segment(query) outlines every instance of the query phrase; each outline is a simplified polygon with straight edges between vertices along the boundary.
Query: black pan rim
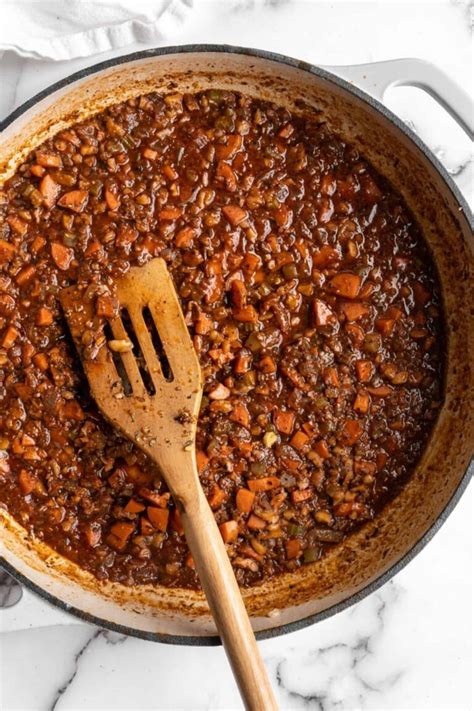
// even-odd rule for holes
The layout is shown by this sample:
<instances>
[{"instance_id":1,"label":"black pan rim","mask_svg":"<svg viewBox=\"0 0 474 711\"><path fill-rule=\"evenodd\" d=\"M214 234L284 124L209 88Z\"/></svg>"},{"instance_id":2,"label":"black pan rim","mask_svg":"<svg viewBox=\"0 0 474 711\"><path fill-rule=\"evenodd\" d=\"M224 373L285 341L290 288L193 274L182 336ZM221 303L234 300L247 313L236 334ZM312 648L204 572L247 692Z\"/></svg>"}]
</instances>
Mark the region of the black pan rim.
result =
<instances>
[{"instance_id":1,"label":"black pan rim","mask_svg":"<svg viewBox=\"0 0 474 711\"><path fill-rule=\"evenodd\" d=\"M448 172L424 142L399 118L379 101L349 82L326 70L306 62L265 50L222 44L190 44L155 48L118 56L92 65L70 75L44 89L22 104L0 122L0 133L38 102L57 91L77 81L105 70L126 63L165 55L185 53L216 53L239 54L263 59L290 66L317 76L347 91L366 103L381 114L410 139L441 176L450 190L470 228L474 230L474 217L463 195ZM333 606L323 611L297 621L255 633L258 640L270 639L300 630L334 615L363 600L390 580L418 555L440 529L456 506L474 474L474 462L471 462L448 503L433 524L403 557L381 575L359 591ZM153 633L104 620L66 603L42 588L18 571L1 556L0 566L26 588L50 604L78 618L84 622L124 635L166 644L194 646L219 646L221 642L219 636L194 636Z\"/></svg>"}]
</instances>

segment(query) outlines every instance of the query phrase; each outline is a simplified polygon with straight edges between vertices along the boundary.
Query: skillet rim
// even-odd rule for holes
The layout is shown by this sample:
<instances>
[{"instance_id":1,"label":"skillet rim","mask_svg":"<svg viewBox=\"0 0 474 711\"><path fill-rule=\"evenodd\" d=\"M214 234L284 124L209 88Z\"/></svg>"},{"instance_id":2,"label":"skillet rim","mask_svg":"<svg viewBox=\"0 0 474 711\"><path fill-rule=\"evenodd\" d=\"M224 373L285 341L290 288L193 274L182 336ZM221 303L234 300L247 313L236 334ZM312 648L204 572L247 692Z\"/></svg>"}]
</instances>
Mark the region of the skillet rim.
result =
<instances>
[{"instance_id":1,"label":"skillet rim","mask_svg":"<svg viewBox=\"0 0 474 711\"><path fill-rule=\"evenodd\" d=\"M207 44L203 43L158 47L117 56L88 66L48 86L23 103L0 122L0 134L18 118L40 101L55 92L75 82L121 64L170 54L207 53L237 54L271 61L289 66L319 77L350 93L384 116L414 144L443 179L459 206L461 221L463 215L471 230L474 231L474 216L464 196L441 162L421 139L406 124L381 102L359 88L329 71L307 62L266 50L223 44ZM391 579L418 555L440 529L456 506L474 474L474 461L472 459L452 496L433 524L402 558L381 575L356 593L323 611L299 620L256 633L257 640L270 639L303 629L319 621L326 619L359 602L377 590ZM78 618L84 622L124 635L150 641L186 646L219 646L221 642L218 636L194 636L153 633L104 620L64 602L42 588L19 572L1 556L0 566L16 580L48 603Z\"/></svg>"}]
</instances>

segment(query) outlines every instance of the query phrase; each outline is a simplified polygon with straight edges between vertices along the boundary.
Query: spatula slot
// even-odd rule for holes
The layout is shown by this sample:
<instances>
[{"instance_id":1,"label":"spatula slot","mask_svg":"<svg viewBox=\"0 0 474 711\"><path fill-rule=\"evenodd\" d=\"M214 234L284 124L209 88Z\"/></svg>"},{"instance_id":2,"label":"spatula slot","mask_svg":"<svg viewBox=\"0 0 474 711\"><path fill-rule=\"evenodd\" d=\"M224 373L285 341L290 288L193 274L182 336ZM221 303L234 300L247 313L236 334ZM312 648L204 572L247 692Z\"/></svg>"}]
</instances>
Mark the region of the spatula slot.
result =
<instances>
[{"instance_id":1,"label":"spatula slot","mask_svg":"<svg viewBox=\"0 0 474 711\"><path fill-rule=\"evenodd\" d=\"M174 375L160 337L158 329L152 314L148 306L145 306L142 312L143 319L150 335L153 345L160 363L163 376L167 382L172 382L174 379Z\"/></svg>"},{"instance_id":2,"label":"spatula slot","mask_svg":"<svg viewBox=\"0 0 474 711\"><path fill-rule=\"evenodd\" d=\"M146 360L141 347L131 319L127 310L124 306L120 312L120 317L124 328L129 338L133 345L133 353L144 385L149 395L154 395L156 391L153 381L148 368Z\"/></svg>"},{"instance_id":3,"label":"spatula slot","mask_svg":"<svg viewBox=\"0 0 474 711\"><path fill-rule=\"evenodd\" d=\"M129 397L132 393L132 387L121 357L118 352L110 351L118 376L122 384L124 394ZM104 325L104 334L107 340L107 341L114 340L114 335L110 325L107 321Z\"/></svg>"}]
</instances>

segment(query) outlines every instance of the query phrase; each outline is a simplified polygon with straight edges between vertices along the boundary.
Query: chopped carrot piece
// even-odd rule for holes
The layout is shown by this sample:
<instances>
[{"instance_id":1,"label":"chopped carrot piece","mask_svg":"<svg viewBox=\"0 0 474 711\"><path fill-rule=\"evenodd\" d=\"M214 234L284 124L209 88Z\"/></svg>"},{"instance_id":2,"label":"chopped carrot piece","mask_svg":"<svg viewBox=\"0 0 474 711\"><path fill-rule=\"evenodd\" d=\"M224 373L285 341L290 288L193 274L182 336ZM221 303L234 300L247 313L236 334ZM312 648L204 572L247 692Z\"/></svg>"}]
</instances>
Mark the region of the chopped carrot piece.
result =
<instances>
[{"instance_id":1,"label":"chopped carrot piece","mask_svg":"<svg viewBox=\"0 0 474 711\"><path fill-rule=\"evenodd\" d=\"M15 215L11 215L6 218L6 221L12 229L15 232L21 236L24 236L26 233L28 228L28 224L23 220Z\"/></svg>"},{"instance_id":2,"label":"chopped carrot piece","mask_svg":"<svg viewBox=\"0 0 474 711\"><path fill-rule=\"evenodd\" d=\"M232 165L233 169L237 171L241 171L244 169L246 161L246 157L244 153L239 153L234 157L232 161Z\"/></svg>"},{"instance_id":3,"label":"chopped carrot piece","mask_svg":"<svg viewBox=\"0 0 474 711\"><path fill-rule=\"evenodd\" d=\"M31 252L35 254L39 252L46 243L46 239L39 235L37 236L36 236L31 244L30 248Z\"/></svg>"},{"instance_id":4,"label":"chopped carrot piece","mask_svg":"<svg viewBox=\"0 0 474 711\"><path fill-rule=\"evenodd\" d=\"M363 429L359 421L349 418L345 420L342 431L342 436L345 444L351 446L355 444L363 433Z\"/></svg>"},{"instance_id":5,"label":"chopped carrot piece","mask_svg":"<svg viewBox=\"0 0 474 711\"><path fill-rule=\"evenodd\" d=\"M251 509L252 509L255 497L255 492L253 492L248 489L243 488L237 490L236 499L236 505L239 512L244 513L250 513Z\"/></svg>"},{"instance_id":6,"label":"chopped carrot piece","mask_svg":"<svg viewBox=\"0 0 474 711\"><path fill-rule=\"evenodd\" d=\"M377 330L385 336L388 337L393 333L395 322L395 320L386 318L380 318L375 321L375 326Z\"/></svg>"},{"instance_id":7,"label":"chopped carrot piece","mask_svg":"<svg viewBox=\"0 0 474 711\"><path fill-rule=\"evenodd\" d=\"M236 402L230 415L230 420L248 428L250 424L250 415L247 407L244 403Z\"/></svg>"},{"instance_id":8,"label":"chopped carrot piece","mask_svg":"<svg viewBox=\"0 0 474 711\"><path fill-rule=\"evenodd\" d=\"M288 469L292 471L299 470L302 466L302 462L298 459L287 458L283 458L281 461L282 465Z\"/></svg>"},{"instance_id":9,"label":"chopped carrot piece","mask_svg":"<svg viewBox=\"0 0 474 711\"><path fill-rule=\"evenodd\" d=\"M163 172L164 174L168 179L174 181L175 179L176 181L179 176L177 172L171 165L167 164L166 163L163 167ZM154 150L153 153L157 154Z\"/></svg>"},{"instance_id":10,"label":"chopped carrot piece","mask_svg":"<svg viewBox=\"0 0 474 711\"><path fill-rule=\"evenodd\" d=\"M273 421L277 429L281 432L288 435L292 433L294 426L296 416L294 412L290 410L286 411L276 409L273 414Z\"/></svg>"},{"instance_id":11,"label":"chopped carrot piece","mask_svg":"<svg viewBox=\"0 0 474 711\"><path fill-rule=\"evenodd\" d=\"M248 305L242 308L233 310L233 316L237 321L247 323L257 323L259 319L258 313L252 305Z\"/></svg>"},{"instance_id":12,"label":"chopped carrot piece","mask_svg":"<svg viewBox=\"0 0 474 711\"><path fill-rule=\"evenodd\" d=\"M230 165L226 163L222 160L220 160L217 167L216 174L216 178L223 178L226 189L230 192L235 192L237 188L237 182L235 174Z\"/></svg>"},{"instance_id":13,"label":"chopped carrot piece","mask_svg":"<svg viewBox=\"0 0 474 711\"><path fill-rule=\"evenodd\" d=\"M199 449L196 449L196 460L198 471L200 474L206 468L209 462L209 459L205 453L205 452Z\"/></svg>"},{"instance_id":14,"label":"chopped carrot piece","mask_svg":"<svg viewBox=\"0 0 474 711\"><path fill-rule=\"evenodd\" d=\"M101 541L102 531L100 524L94 523L88 523L84 528L84 537L87 544L92 548L93 548L99 545Z\"/></svg>"},{"instance_id":15,"label":"chopped carrot piece","mask_svg":"<svg viewBox=\"0 0 474 711\"><path fill-rule=\"evenodd\" d=\"M326 385L338 388L340 384L338 373L336 368L332 367L326 367L323 371L323 379Z\"/></svg>"},{"instance_id":16,"label":"chopped carrot piece","mask_svg":"<svg viewBox=\"0 0 474 711\"><path fill-rule=\"evenodd\" d=\"M353 405L353 409L357 412L364 414L368 412L370 404L370 398L368 394L364 392L358 392L354 401Z\"/></svg>"},{"instance_id":17,"label":"chopped carrot piece","mask_svg":"<svg viewBox=\"0 0 474 711\"><path fill-rule=\"evenodd\" d=\"M36 158L37 164L43 167L52 168L62 168L62 161L60 155L52 153L44 152L36 152Z\"/></svg>"},{"instance_id":18,"label":"chopped carrot piece","mask_svg":"<svg viewBox=\"0 0 474 711\"><path fill-rule=\"evenodd\" d=\"M109 210L113 211L117 210L120 205L120 201L116 195L110 190L106 188L105 191L105 199Z\"/></svg>"},{"instance_id":19,"label":"chopped carrot piece","mask_svg":"<svg viewBox=\"0 0 474 711\"><path fill-rule=\"evenodd\" d=\"M59 184L55 182L53 178L47 173L42 179L39 185L39 190L43 197L45 206L48 208L52 208L56 202L57 199L61 191L61 188Z\"/></svg>"},{"instance_id":20,"label":"chopped carrot piece","mask_svg":"<svg viewBox=\"0 0 474 711\"><path fill-rule=\"evenodd\" d=\"M171 527L180 535L184 535L184 528L182 522L181 516L179 511L176 508L171 511L170 518Z\"/></svg>"},{"instance_id":21,"label":"chopped carrot piece","mask_svg":"<svg viewBox=\"0 0 474 711\"><path fill-rule=\"evenodd\" d=\"M36 326L50 326L53 322L53 314L50 309L45 307L41 307L38 311L36 317Z\"/></svg>"},{"instance_id":22,"label":"chopped carrot piece","mask_svg":"<svg viewBox=\"0 0 474 711\"><path fill-rule=\"evenodd\" d=\"M26 267L20 271L17 275L15 279L16 283L20 286L23 286L29 282L34 277L36 273L36 268L31 265Z\"/></svg>"},{"instance_id":23,"label":"chopped carrot piece","mask_svg":"<svg viewBox=\"0 0 474 711\"><path fill-rule=\"evenodd\" d=\"M51 439L53 442L62 446L68 444L68 438L64 434L59 428L54 427L50 429L51 435ZM114 477L117 471L121 470L117 470L108 479L109 482L114 481L119 477ZM113 486L112 482L110 486Z\"/></svg>"},{"instance_id":24,"label":"chopped carrot piece","mask_svg":"<svg viewBox=\"0 0 474 711\"><path fill-rule=\"evenodd\" d=\"M36 478L26 470L22 469L18 476L18 481L22 494L26 496L33 492L36 485Z\"/></svg>"},{"instance_id":25,"label":"chopped carrot piece","mask_svg":"<svg viewBox=\"0 0 474 711\"><path fill-rule=\"evenodd\" d=\"M157 508L150 505L147 509L147 514L148 518L155 528L164 533L167 530L169 517L169 509Z\"/></svg>"},{"instance_id":26,"label":"chopped carrot piece","mask_svg":"<svg viewBox=\"0 0 474 711\"><path fill-rule=\"evenodd\" d=\"M300 540L296 539L290 539L285 543L287 558L292 559L298 558L302 553L302 544Z\"/></svg>"},{"instance_id":27,"label":"chopped carrot piece","mask_svg":"<svg viewBox=\"0 0 474 711\"><path fill-rule=\"evenodd\" d=\"M31 364L32 360L32 356L35 354L36 350L32 343L27 342L22 345L22 353L23 365L27 366ZM7 303L13 302L12 305L14 305L14 299L10 299L12 300ZM0 304L3 300L0 295Z\"/></svg>"},{"instance_id":28,"label":"chopped carrot piece","mask_svg":"<svg viewBox=\"0 0 474 711\"><path fill-rule=\"evenodd\" d=\"M212 330L213 326L213 322L209 317L202 313L200 313L195 323L195 330L196 334L202 335L206 335Z\"/></svg>"},{"instance_id":29,"label":"chopped carrot piece","mask_svg":"<svg viewBox=\"0 0 474 711\"><path fill-rule=\"evenodd\" d=\"M295 490L291 492L291 498L293 503L300 503L308 500L313 497L313 492L309 488L304 490Z\"/></svg>"},{"instance_id":30,"label":"chopped carrot piece","mask_svg":"<svg viewBox=\"0 0 474 711\"><path fill-rule=\"evenodd\" d=\"M234 443L235 448L241 453L245 456L249 454L252 451L254 444L253 442L246 442L238 440Z\"/></svg>"},{"instance_id":31,"label":"chopped carrot piece","mask_svg":"<svg viewBox=\"0 0 474 711\"><path fill-rule=\"evenodd\" d=\"M298 430L293 436L290 441L290 443L294 448L298 449L302 449L308 443L309 439L308 435L303 432L302 430Z\"/></svg>"},{"instance_id":32,"label":"chopped carrot piece","mask_svg":"<svg viewBox=\"0 0 474 711\"><path fill-rule=\"evenodd\" d=\"M14 326L10 325L5 332L3 338L1 342L2 347L8 349L13 346L14 343L20 334L18 330Z\"/></svg>"},{"instance_id":33,"label":"chopped carrot piece","mask_svg":"<svg viewBox=\"0 0 474 711\"><path fill-rule=\"evenodd\" d=\"M117 522L111 526L110 532L106 538L106 542L112 547L118 550L124 549L135 528L134 523L122 522Z\"/></svg>"},{"instance_id":34,"label":"chopped carrot piece","mask_svg":"<svg viewBox=\"0 0 474 711\"><path fill-rule=\"evenodd\" d=\"M326 459L330 457L330 452L327 444L325 440L321 438L314 446L314 450L322 459Z\"/></svg>"},{"instance_id":35,"label":"chopped carrot piece","mask_svg":"<svg viewBox=\"0 0 474 711\"><path fill-rule=\"evenodd\" d=\"M315 299L313 303L313 310L315 322L316 326L321 327L337 321L336 317L330 307L324 302L319 299Z\"/></svg>"},{"instance_id":36,"label":"chopped carrot piece","mask_svg":"<svg viewBox=\"0 0 474 711\"><path fill-rule=\"evenodd\" d=\"M85 256L92 256L96 254L100 253L102 248L100 243L96 240L91 240L88 245L85 252Z\"/></svg>"},{"instance_id":37,"label":"chopped carrot piece","mask_svg":"<svg viewBox=\"0 0 474 711\"><path fill-rule=\"evenodd\" d=\"M367 387L367 390L372 396L377 397L384 397L388 396L393 392L392 388L391 388L387 386L373 386L371 387Z\"/></svg>"},{"instance_id":38,"label":"chopped carrot piece","mask_svg":"<svg viewBox=\"0 0 474 711\"><path fill-rule=\"evenodd\" d=\"M228 496L225 491L216 484L214 484L211 490L208 500L211 509L215 510L220 506L227 500Z\"/></svg>"},{"instance_id":39,"label":"chopped carrot piece","mask_svg":"<svg viewBox=\"0 0 474 711\"><path fill-rule=\"evenodd\" d=\"M182 216L182 209L178 207L174 207L170 206L170 207L162 209L158 214L159 219L164 220L175 220Z\"/></svg>"},{"instance_id":40,"label":"chopped carrot piece","mask_svg":"<svg viewBox=\"0 0 474 711\"><path fill-rule=\"evenodd\" d=\"M196 230L191 227L184 227L178 231L175 238L175 243L176 247L181 248L186 248L190 247L193 241L196 236Z\"/></svg>"},{"instance_id":41,"label":"chopped carrot piece","mask_svg":"<svg viewBox=\"0 0 474 711\"><path fill-rule=\"evenodd\" d=\"M356 376L359 382L365 382L369 381L372 377L374 373L374 366L372 362L368 360L361 360L363 359L355 361L355 366Z\"/></svg>"},{"instance_id":42,"label":"chopped carrot piece","mask_svg":"<svg viewBox=\"0 0 474 711\"><path fill-rule=\"evenodd\" d=\"M130 245L135 242L138 237L138 231L132 225L124 224L119 228L115 242L117 246L126 248Z\"/></svg>"},{"instance_id":43,"label":"chopped carrot piece","mask_svg":"<svg viewBox=\"0 0 474 711\"><path fill-rule=\"evenodd\" d=\"M238 134L229 134L225 140L225 144L218 144L216 147L216 156L218 160L226 160L232 157L242 148L243 142L242 136Z\"/></svg>"},{"instance_id":44,"label":"chopped carrot piece","mask_svg":"<svg viewBox=\"0 0 474 711\"><path fill-rule=\"evenodd\" d=\"M262 262L260 257L252 252L247 252L245 255L243 260L241 264L242 269L248 274L255 272L261 266Z\"/></svg>"},{"instance_id":45,"label":"chopped carrot piece","mask_svg":"<svg viewBox=\"0 0 474 711\"><path fill-rule=\"evenodd\" d=\"M135 499L131 498L128 502L124 508L124 512L133 514L138 513L139 513L145 510L145 505Z\"/></svg>"},{"instance_id":46,"label":"chopped carrot piece","mask_svg":"<svg viewBox=\"0 0 474 711\"><path fill-rule=\"evenodd\" d=\"M85 415L79 403L75 400L68 400L63 407L61 411L64 417L80 421L85 419Z\"/></svg>"},{"instance_id":47,"label":"chopped carrot piece","mask_svg":"<svg viewBox=\"0 0 474 711\"><path fill-rule=\"evenodd\" d=\"M241 223L247 219L248 215L247 211L238 206L234 205L228 205L221 208L225 216L233 227L237 226Z\"/></svg>"},{"instance_id":48,"label":"chopped carrot piece","mask_svg":"<svg viewBox=\"0 0 474 711\"><path fill-rule=\"evenodd\" d=\"M361 303L357 302L341 302L341 309L345 316L348 321L356 321L362 318L370 313L370 309L365 305Z\"/></svg>"},{"instance_id":49,"label":"chopped carrot piece","mask_svg":"<svg viewBox=\"0 0 474 711\"><path fill-rule=\"evenodd\" d=\"M318 252L313 255L313 263L315 267L320 268L324 268L335 262L340 260L341 256L337 249L333 248L329 246L325 245Z\"/></svg>"},{"instance_id":50,"label":"chopped carrot piece","mask_svg":"<svg viewBox=\"0 0 474 711\"><path fill-rule=\"evenodd\" d=\"M336 516L356 518L360 515L366 513L366 506L359 502L353 501L348 502L342 502L338 504L334 507L334 512Z\"/></svg>"},{"instance_id":51,"label":"chopped carrot piece","mask_svg":"<svg viewBox=\"0 0 474 711\"><path fill-rule=\"evenodd\" d=\"M168 502L170 498L170 493L167 492L163 494L161 494L146 487L139 487L138 494L147 501L160 508L167 508Z\"/></svg>"},{"instance_id":52,"label":"chopped carrot piece","mask_svg":"<svg viewBox=\"0 0 474 711\"><path fill-rule=\"evenodd\" d=\"M17 382L14 386L15 390L17 394L23 401L27 401L32 397L33 391L32 387L26 383L22 382Z\"/></svg>"},{"instance_id":53,"label":"chopped carrot piece","mask_svg":"<svg viewBox=\"0 0 474 711\"><path fill-rule=\"evenodd\" d=\"M350 272L343 272L336 275L329 281L328 287L338 295L347 298L356 298L358 294L361 284L361 277Z\"/></svg>"},{"instance_id":54,"label":"chopped carrot piece","mask_svg":"<svg viewBox=\"0 0 474 711\"><path fill-rule=\"evenodd\" d=\"M294 132L294 128L292 124L288 123L279 131L278 136L282 138L289 138Z\"/></svg>"},{"instance_id":55,"label":"chopped carrot piece","mask_svg":"<svg viewBox=\"0 0 474 711\"><path fill-rule=\"evenodd\" d=\"M281 486L281 480L277 477L272 476L268 477L264 477L259 479L251 479L247 480L247 485L251 492L255 492L268 491Z\"/></svg>"},{"instance_id":56,"label":"chopped carrot piece","mask_svg":"<svg viewBox=\"0 0 474 711\"><path fill-rule=\"evenodd\" d=\"M277 367L275 361L270 355L266 355L260 360L258 365L260 369L263 373L269 374L273 373L277 371Z\"/></svg>"},{"instance_id":57,"label":"chopped carrot piece","mask_svg":"<svg viewBox=\"0 0 474 711\"><path fill-rule=\"evenodd\" d=\"M138 485L140 485L148 483L149 478L147 474L137 465L126 465L124 468L128 479Z\"/></svg>"},{"instance_id":58,"label":"chopped carrot piece","mask_svg":"<svg viewBox=\"0 0 474 711\"><path fill-rule=\"evenodd\" d=\"M12 244L6 241L7 240L0 239L0 263L8 263L14 256L16 251L16 247Z\"/></svg>"},{"instance_id":59,"label":"chopped carrot piece","mask_svg":"<svg viewBox=\"0 0 474 711\"><path fill-rule=\"evenodd\" d=\"M143 155L146 159L151 160L155 160L158 156L158 152L148 147L143 150Z\"/></svg>"},{"instance_id":60,"label":"chopped carrot piece","mask_svg":"<svg viewBox=\"0 0 474 711\"><path fill-rule=\"evenodd\" d=\"M330 174L326 174L322 179L320 185L320 192L324 195L328 196L332 196L335 192L337 188L337 183L334 175Z\"/></svg>"},{"instance_id":61,"label":"chopped carrot piece","mask_svg":"<svg viewBox=\"0 0 474 711\"><path fill-rule=\"evenodd\" d=\"M77 213L81 213L85 208L88 202L89 198L89 193L84 190L75 190L66 193L61 197L57 203L58 206L66 208L72 211Z\"/></svg>"},{"instance_id":62,"label":"chopped carrot piece","mask_svg":"<svg viewBox=\"0 0 474 711\"><path fill-rule=\"evenodd\" d=\"M244 352L239 352L234 360L233 369L236 374L241 374L247 372L250 368L250 364L252 359L251 355Z\"/></svg>"},{"instance_id":63,"label":"chopped carrot piece","mask_svg":"<svg viewBox=\"0 0 474 711\"><path fill-rule=\"evenodd\" d=\"M245 308L247 299L247 290L244 282L238 279L234 279L231 284L231 296L232 304L238 309Z\"/></svg>"},{"instance_id":64,"label":"chopped carrot piece","mask_svg":"<svg viewBox=\"0 0 474 711\"><path fill-rule=\"evenodd\" d=\"M238 534L238 524L235 520L230 520L223 523L219 526L219 529L223 539L224 543L233 543L237 540Z\"/></svg>"},{"instance_id":65,"label":"chopped carrot piece","mask_svg":"<svg viewBox=\"0 0 474 711\"><path fill-rule=\"evenodd\" d=\"M153 535L156 529L155 528L149 520L145 517L141 517L140 520L140 531L143 536L149 536Z\"/></svg>"},{"instance_id":66,"label":"chopped carrot piece","mask_svg":"<svg viewBox=\"0 0 474 711\"><path fill-rule=\"evenodd\" d=\"M47 357L45 353L38 353L33 356L33 362L40 370L45 371L48 369L49 365Z\"/></svg>"},{"instance_id":67,"label":"chopped carrot piece","mask_svg":"<svg viewBox=\"0 0 474 711\"><path fill-rule=\"evenodd\" d=\"M353 323L345 323L345 329L351 338L355 346L358 348L362 345L365 335L364 330L359 326Z\"/></svg>"},{"instance_id":68,"label":"chopped carrot piece","mask_svg":"<svg viewBox=\"0 0 474 711\"><path fill-rule=\"evenodd\" d=\"M387 317L396 320L394 321L400 320L403 316L404 315L402 309L399 308L393 305L391 305L387 308L386 315Z\"/></svg>"},{"instance_id":69,"label":"chopped carrot piece","mask_svg":"<svg viewBox=\"0 0 474 711\"><path fill-rule=\"evenodd\" d=\"M286 205L282 204L274 213L274 218L278 226L286 229L290 227L292 223L293 219L293 211L289 209Z\"/></svg>"},{"instance_id":70,"label":"chopped carrot piece","mask_svg":"<svg viewBox=\"0 0 474 711\"><path fill-rule=\"evenodd\" d=\"M254 514L250 514L249 519L248 517L247 524L248 528L256 530L260 530L266 528L267 524L267 522Z\"/></svg>"},{"instance_id":71,"label":"chopped carrot piece","mask_svg":"<svg viewBox=\"0 0 474 711\"><path fill-rule=\"evenodd\" d=\"M37 164L30 167L30 173L36 177L42 177L45 173L46 172L44 167Z\"/></svg>"},{"instance_id":72,"label":"chopped carrot piece","mask_svg":"<svg viewBox=\"0 0 474 711\"><path fill-rule=\"evenodd\" d=\"M307 422L302 425L302 428L306 434L310 437L312 437L316 434L317 430L317 429L311 422Z\"/></svg>"},{"instance_id":73,"label":"chopped carrot piece","mask_svg":"<svg viewBox=\"0 0 474 711\"><path fill-rule=\"evenodd\" d=\"M67 247L60 243L52 242L51 245L51 252L53 259L60 270L64 270L64 271L68 269L74 257L74 249Z\"/></svg>"}]
</instances>

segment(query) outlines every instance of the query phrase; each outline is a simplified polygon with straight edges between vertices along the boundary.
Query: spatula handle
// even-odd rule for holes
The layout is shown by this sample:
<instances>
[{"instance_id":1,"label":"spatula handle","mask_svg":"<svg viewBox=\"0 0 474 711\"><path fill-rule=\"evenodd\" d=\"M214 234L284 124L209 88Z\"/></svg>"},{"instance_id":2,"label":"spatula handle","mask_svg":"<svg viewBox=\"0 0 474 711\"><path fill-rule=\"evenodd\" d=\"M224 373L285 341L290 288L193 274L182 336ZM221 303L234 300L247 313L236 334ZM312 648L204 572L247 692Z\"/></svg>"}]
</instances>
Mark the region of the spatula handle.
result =
<instances>
[{"instance_id":1,"label":"spatula handle","mask_svg":"<svg viewBox=\"0 0 474 711\"><path fill-rule=\"evenodd\" d=\"M278 708L255 638L243 600L219 530L211 510L201 488L198 486L199 493L192 498L181 516L188 544L192 553L198 574L220 636L230 662L246 708L252 711L271 711Z\"/></svg>"}]
</instances>

